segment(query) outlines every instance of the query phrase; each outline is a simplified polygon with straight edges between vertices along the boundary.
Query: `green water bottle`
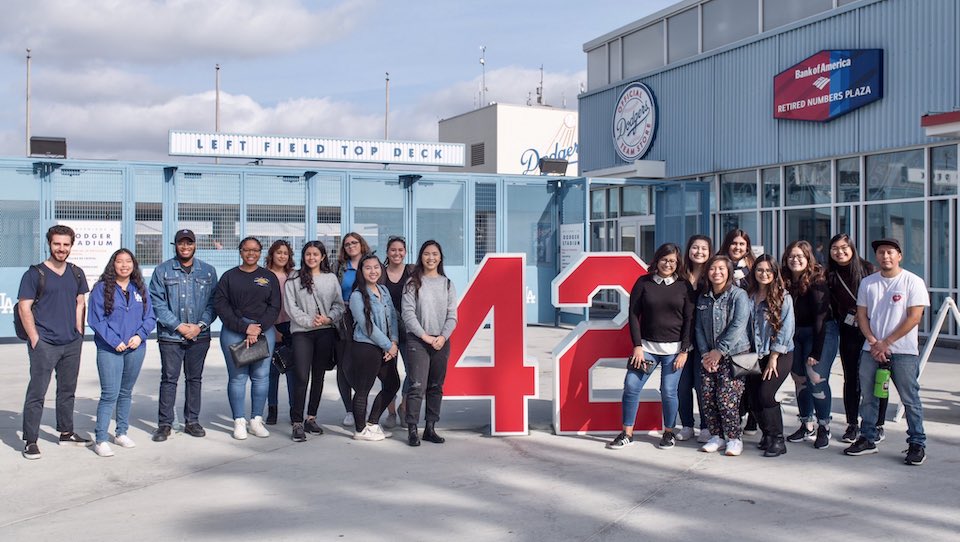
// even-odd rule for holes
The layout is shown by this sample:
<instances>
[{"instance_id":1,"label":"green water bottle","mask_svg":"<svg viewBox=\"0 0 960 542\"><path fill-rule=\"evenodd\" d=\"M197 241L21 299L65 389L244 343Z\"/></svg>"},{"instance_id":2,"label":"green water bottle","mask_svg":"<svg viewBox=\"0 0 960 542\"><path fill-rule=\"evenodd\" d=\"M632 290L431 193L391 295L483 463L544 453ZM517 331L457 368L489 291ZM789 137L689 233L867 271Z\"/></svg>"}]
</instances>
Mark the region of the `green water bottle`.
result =
<instances>
[{"instance_id":1,"label":"green water bottle","mask_svg":"<svg viewBox=\"0 0 960 542\"><path fill-rule=\"evenodd\" d=\"M889 386L891 371L885 368L878 368L875 374L875 382L874 393L875 397L883 399L889 397Z\"/></svg>"}]
</instances>

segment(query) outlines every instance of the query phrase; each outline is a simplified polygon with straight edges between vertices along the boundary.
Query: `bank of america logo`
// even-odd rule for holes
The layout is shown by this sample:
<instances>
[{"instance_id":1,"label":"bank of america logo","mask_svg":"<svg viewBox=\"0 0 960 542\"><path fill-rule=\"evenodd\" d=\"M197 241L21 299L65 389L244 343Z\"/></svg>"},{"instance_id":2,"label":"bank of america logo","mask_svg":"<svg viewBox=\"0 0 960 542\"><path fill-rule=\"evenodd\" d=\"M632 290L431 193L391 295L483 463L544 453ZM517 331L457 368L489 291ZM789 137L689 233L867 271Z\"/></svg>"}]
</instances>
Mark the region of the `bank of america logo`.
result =
<instances>
[{"instance_id":1,"label":"bank of america logo","mask_svg":"<svg viewBox=\"0 0 960 542\"><path fill-rule=\"evenodd\" d=\"M821 76L812 84L820 90L822 90L829 84L830 80L828 77Z\"/></svg>"}]
</instances>

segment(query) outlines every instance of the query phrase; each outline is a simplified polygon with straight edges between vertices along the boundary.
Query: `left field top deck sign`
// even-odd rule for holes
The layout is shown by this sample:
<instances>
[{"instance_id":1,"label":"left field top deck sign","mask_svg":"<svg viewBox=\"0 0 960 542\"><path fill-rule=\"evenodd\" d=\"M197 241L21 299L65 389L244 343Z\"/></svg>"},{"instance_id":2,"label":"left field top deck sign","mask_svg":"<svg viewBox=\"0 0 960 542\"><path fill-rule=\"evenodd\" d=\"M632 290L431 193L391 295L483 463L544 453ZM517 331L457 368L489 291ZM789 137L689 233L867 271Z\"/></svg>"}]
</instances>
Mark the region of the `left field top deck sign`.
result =
<instances>
[{"instance_id":1,"label":"left field top deck sign","mask_svg":"<svg viewBox=\"0 0 960 542\"><path fill-rule=\"evenodd\" d=\"M853 49L849 50L823 50L786 69L774 77L774 117L780 119L816 121L829 121L882 98L882 49Z\"/></svg>"},{"instance_id":2,"label":"left field top deck sign","mask_svg":"<svg viewBox=\"0 0 960 542\"><path fill-rule=\"evenodd\" d=\"M464 167L465 145L455 143L444 143L302 137L238 134L185 131L169 131L169 155L182 156L320 161Z\"/></svg>"}]
</instances>

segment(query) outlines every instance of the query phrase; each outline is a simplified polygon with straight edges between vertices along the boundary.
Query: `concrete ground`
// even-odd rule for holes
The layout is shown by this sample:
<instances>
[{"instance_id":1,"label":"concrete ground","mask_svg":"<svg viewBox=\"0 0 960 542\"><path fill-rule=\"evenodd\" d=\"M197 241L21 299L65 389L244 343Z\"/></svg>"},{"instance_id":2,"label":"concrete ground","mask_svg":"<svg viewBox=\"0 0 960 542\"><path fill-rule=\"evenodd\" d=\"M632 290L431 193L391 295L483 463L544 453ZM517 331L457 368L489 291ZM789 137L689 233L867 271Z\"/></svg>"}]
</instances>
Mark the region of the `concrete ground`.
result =
<instances>
[{"instance_id":1,"label":"concrete ground","mask_svg":"<svg viewBox=\"0 0 960 542\"><path fill-rule=\"evenodd\" d=\"M530 436L489 438L489 404L484 401L446 401L440 428L448 443L409 448L402 437L375 443L351 441L351 432L339 425L344 413L330 372L318 418L327 432L304 443L292 443L285 413L266 439L233 440L226 396L226 373L216 341L207 359L201 421L209 433L202 440L179 434L163 444L149 441L156 422L160 354L152 341L135 391L130 435L139 445L133 449L117 449L114 458L99 458L89 449L56 446L52 385L44 414L39 462L21 458L20 413L28 376L24 345L0 345L0 496L0 540L105 539L164 540L230 539L239 540L763 540L801 537L813 540L957 540L960 535L960 351L938 348L922 378L929 460L920 468L902 464L906 423L889 423L879 454L857 458L842 456L843 409L838 390L834 402L834 441L827 450L814 450L809 443L789 445L789 454L773 460L759 456L749 436L744 456L734 458L698 452L694 443L681 443L673 450L658 450L656 435L639 435L637 445L622 451L605 450L606 436L560 437L551 433L552 349L570 330L529 327L527 353L540 359L541 399L531 401ZM93 343L85 345L76 405L76 429L92 433L99 388ZM783 389L788 430L793 430L793 394L789 384ZM610 372L600 379L603 386L618 388L622 373ZM478 355L490 339L478 337L470 352ZM832 388L841 390L840 364L835 363Z\"/></svg>"}]
</instances>

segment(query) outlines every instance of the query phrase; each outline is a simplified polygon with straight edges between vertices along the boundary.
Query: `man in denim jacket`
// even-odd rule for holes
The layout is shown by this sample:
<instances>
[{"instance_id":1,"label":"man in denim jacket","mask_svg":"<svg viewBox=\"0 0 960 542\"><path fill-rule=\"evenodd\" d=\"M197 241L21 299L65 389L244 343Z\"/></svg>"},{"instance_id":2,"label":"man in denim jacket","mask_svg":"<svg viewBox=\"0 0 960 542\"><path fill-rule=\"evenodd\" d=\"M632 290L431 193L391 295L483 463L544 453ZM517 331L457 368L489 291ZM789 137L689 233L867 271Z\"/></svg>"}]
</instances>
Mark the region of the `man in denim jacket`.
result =
<instances>
[{"instance_id":1,"label":"man in denim jacket","mask_svg":"<svg viewBox=\"0 0 960 542\"><path fill-rule=\"evenodd\" d=\"M175 238L176 256L155 268L150 283L149 290L157 320L157 333L161 357L161 379L159 397L158 427L151 439L156 442L163 442L170 436L173 423L177 387L182 367L185 376L186 396L184 408L185 432L193 437L204 437L206 432L198 422L201 401L201 382L205 359L210 343L210 325L216 317L213 307L213 295L217 282L217 274L214 267L194 257L196 247L194 233L187 228L177 232Z\"/></svg>"}]
</instances>

